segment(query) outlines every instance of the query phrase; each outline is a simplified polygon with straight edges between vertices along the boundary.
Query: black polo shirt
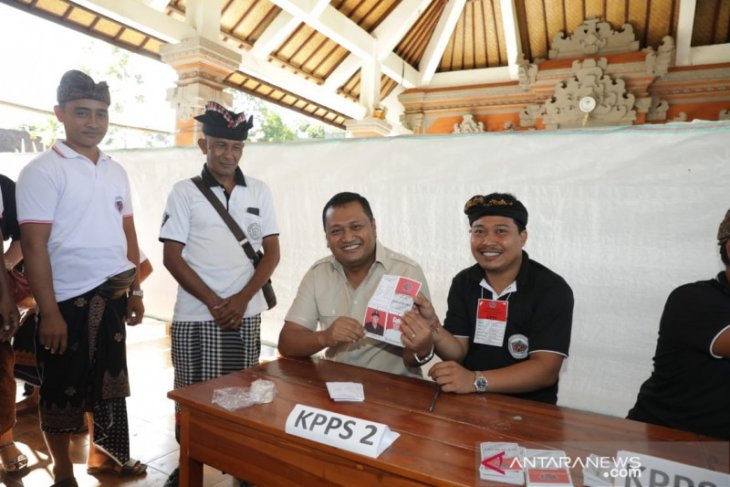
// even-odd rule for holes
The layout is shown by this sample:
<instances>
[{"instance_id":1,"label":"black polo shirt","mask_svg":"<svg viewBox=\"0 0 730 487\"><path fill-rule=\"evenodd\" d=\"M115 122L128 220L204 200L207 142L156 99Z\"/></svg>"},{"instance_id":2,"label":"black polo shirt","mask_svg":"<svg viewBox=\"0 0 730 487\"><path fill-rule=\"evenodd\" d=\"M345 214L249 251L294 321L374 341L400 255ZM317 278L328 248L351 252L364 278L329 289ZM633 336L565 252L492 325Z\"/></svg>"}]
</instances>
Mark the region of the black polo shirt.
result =
<instances>
[{"instance_id":1,"label":"black polo shirt","mask_svg":"<svg viewBox=\"0 0 730 487\"><path fill-rule=\"evenodd\" d=\"M635 407L629 412L628 418L722 438L730 439L730 359L712 356L711 347L717 337L730 326L730 285L723 271L715 279L686 284L674 290L668 298L661 319L652 375L641 387Z\"/></svg>"},{"instance_id":2,"label":"black polo shirt","mask_svg":"<svg viewBox=\"0 0 730 487\"><path fill-rule=\"evenodd\" d=\"M448 298L448 309L444 325L454 336L469 336L469 350L461 365L470 370L490 370L502 368L528 359L530 352L547 351L567 356L569 349L574 301L572 290L563 278L539 263L530 259L527 253L523 251L522 262L516 281L517 290L499 298L508 301L508 314L505 334L501 347L474 343L478 299L495 299L490 291L479 284L485 277L483 269L477 264L460 272L453 279ZM557 402L558 382L551 386L527 393L511 394L518 397L554 404ZM510 337L519 338L520 334L526 337L528 348L524 358L515 358L509 349Z\"/></svg>"}]
</instances>

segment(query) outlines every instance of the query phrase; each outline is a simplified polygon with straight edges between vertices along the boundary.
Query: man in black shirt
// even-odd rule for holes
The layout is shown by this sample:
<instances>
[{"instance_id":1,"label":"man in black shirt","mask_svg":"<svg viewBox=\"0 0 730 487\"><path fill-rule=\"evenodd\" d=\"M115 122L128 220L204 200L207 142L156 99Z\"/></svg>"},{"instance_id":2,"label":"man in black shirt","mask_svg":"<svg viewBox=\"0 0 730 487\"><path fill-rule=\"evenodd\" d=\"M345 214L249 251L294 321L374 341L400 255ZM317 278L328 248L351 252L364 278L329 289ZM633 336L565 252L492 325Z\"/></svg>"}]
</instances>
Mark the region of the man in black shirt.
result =
<instances>
[{"instance_id":1,"label":"man in black shirt","mask_svg":"<svg viewBox=\"0 0 730 487\"><path fill-rule=\"evenodd\" d=\"M471 249L477 264L462 271L453 279L448 298L448 309L443 328L439 324L431 305L421 295L416 298L417 311L409 311L404 318L403 336L407 337L427 327L432 328L432 343L417 344L416 349L431 345L444 361L433 366L428 374L447 392L465 393L490 391L504 393L553 404L557 402L558 377L564 358L568 355L574 301L572 291L563 278L532 259L522 249L527 239L526 227L528 214L524 205L511 194L494 193L472 197L464 207L470 223Z\"/></svg>"},{"instance_id":2,"label":"man in black shirt","mask_svg":"<svg viewBox=\"0 0 730 487\"><path fill-rule=\"evenodd\" d=\"M662 425L730 440L730 257L730 209L719 226L718 239L721 258L726 267L714 279L682 285L670 294L661 318L652 376L641 386L635 406L629 411L628 418L644 422Z\"/></svg>"}]
</instances>

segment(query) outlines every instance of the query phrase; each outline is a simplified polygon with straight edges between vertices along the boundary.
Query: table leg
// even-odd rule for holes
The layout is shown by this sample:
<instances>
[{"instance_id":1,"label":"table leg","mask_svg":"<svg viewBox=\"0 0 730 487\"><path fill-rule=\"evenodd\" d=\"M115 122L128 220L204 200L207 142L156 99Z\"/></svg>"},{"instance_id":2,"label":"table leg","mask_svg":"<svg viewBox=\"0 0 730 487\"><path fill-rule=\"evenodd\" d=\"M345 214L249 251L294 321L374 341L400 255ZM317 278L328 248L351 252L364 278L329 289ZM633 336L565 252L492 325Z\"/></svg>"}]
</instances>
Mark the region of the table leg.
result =
<instances>
[{"instance_id":1,"label":"table leg","mask_svg":"<svg viewBox=\"0 0 730 487\"><path fill-rule=\"evenodd\" d=\"M179 487L202 487L203 483L203 464L189 456L190 434L190 412L187 408L183 408L181 412L180 456L180 468Z\"/></svg>"}]
</instances>

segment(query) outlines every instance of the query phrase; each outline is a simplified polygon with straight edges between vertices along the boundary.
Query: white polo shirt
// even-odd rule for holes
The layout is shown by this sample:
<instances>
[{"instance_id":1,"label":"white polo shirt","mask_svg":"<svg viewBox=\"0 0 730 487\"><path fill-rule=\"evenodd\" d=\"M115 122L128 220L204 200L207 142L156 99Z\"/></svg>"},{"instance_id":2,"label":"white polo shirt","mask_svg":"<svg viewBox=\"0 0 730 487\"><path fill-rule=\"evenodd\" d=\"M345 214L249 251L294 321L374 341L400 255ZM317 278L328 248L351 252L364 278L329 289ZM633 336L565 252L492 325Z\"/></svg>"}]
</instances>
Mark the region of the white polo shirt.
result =
<instances>
[{"instance_id":1,"label":"white polo shirt","mask_svg":"<svg viewBox=\"0 0 730 487\"><path fill-rule=\"evenodd\" d=\"M175 184L168 198L159 237L161 241L171 240L185 245L182 254L183 259L218 296L226 298L240 291L254 275L254 267L228 227L210 203L189 178ZM202 175L204 183L208 185L246 235L255 251L261 249L263 238L279 234L271 193L266 184L259 180L248 176L244 177L239 168L236 172L236 185L227 198L223 187L214 180L204 167ZM173 319L175 321L210 321L214 319L205 305L179 285ZM260 291L250 300L244 316L253 316L267 309L264 294Z\"/></svg>"},{"instance_id":2,"label":"white polo shirt","mask_svg":"<svg viewBox=\"0 0 730 487\"><path fill-rule=\"evenodd\" d=\"M49 150L32 160L20 173L16 187L17 212L19 224L31 223L52 224L47 246L50 258L56 300L60 302L77 296L97 287L110 277L135 266L127 259L127 243L122 220L133 215L129 182L125 170L102 151L96 164L59 141Z\"/></svg>"}]
</instances>

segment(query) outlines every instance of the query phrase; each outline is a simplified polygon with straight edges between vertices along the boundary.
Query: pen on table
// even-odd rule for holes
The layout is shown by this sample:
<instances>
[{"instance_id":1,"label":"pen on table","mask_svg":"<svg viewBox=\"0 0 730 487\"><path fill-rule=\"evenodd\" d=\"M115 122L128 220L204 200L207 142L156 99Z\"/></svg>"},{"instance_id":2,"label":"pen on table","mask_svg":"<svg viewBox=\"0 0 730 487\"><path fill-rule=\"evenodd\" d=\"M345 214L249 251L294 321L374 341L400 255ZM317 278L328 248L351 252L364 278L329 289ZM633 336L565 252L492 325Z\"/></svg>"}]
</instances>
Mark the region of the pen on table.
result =
<instances>
[{"instance_id":1,"label":"pen on table","mask_svg":"<svg viewBox=\"0 0 730 487\"><path fill-rule=\"evenodd\" d=\"M433 398L430 405L428 409L428 412L432 412L434 410L436 402L441 393L441 389L440 385L437 385Z\"/></svg>"}]
</instances>

